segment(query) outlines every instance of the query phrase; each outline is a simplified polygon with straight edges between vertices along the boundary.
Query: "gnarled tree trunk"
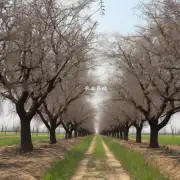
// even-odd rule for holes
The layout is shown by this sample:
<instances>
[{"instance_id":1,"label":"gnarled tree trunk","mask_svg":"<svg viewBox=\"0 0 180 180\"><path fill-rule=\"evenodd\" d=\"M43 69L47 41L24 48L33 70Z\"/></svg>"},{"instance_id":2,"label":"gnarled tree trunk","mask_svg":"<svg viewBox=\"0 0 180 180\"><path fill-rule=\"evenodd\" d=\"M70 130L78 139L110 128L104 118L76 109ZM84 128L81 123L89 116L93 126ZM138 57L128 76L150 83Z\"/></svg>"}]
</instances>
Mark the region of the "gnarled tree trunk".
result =
<instances>
[{"instance_id":1,"label":"gnarled tree trunk","mask_svg":"<svg viewBox=\"0 0 180 180\"><path fill-rule=\"evenodd\" d=\"M31 136L30 124L30 120L26 119L24 116L24 118L20 117L21 131L21 145L20 150L25 153L27 152L31 152L33 150L33 146Z\"/></svg>"},{"instance_id":2,"label":"gnarled tree trunk","mask_svg":"<svg viewBox=\"0 0 180 180\"><path fill-rule=\"evenodd\" d=\"M68 139L68 131L66 131L65 134L65 139Z\"/></svg>"},{"instance_id":3,"label":"gnarled tree trunk","mask_svg":"<svg viewBox=\"0 0 180 180\"><path fill-rule=\"evenodd\" d=\"M137 143L141 143L142 142L142 138L141 131L142 133L142 128L136 127L136 141Z\"/></svg>"},{"instance_id":4,"label":"gnarled tree trunk","mask_svg":"<svg viewBox=\"0 0 180 180\"><path fill-rule=\"evenodd\" d=\"M33 146L31 137L31 133L30 124L32 117L27 117L26 114L24 107L24 103L20 101L16 104L16 111L20 119L21 131L20 135L21 141L20 146L20 150L25 153L27 152L31 152L33 150Z\"/></svg>"},{"instance_id":5,"label":"gnarled tree trunk","mask_svg":"<svg viewBox=\"0 0 180 180\"><path fill-rule=\"evenodd\" d=\"M124 129L124 140L128 141L129 129L130 128L126 127Z\"/></svg>"},{"instance_id":6,"label":"gnarled tree trunk","mask_svg":"<svg viewBox=\"0 0 180 180\"><path fill-rule=\"evenodd\" d=\"M72 137L72 130L69 130L68 133L68 139L71 139Z\"/></svg>"},{"instance_id":7,"label":"gnarled tree trunk","mask_svg":"<svg viewBox=\"0 0 180 180\"><path fill-rule=\"evenodd\" d=\"M50 144L56 144L57 142L56 138L56 134L55 129L50 129Z\"/></svg>"},{"instance_id":8,"label":"gnarled tree trunk","mask_svg":"<svg viewBox=\"0 0 180 180\"><path fill-rule=\"evenodd\" d=\"M158 130L159 132L158 127L158 120L152 120L149 122L150 128L150 142L149 147L152 148L159 148L158 137Z\"/></svg>"},{"instance_id":9,"label":"gnarled tree trunk","mask_svg":"<svg viewBox=\"0 0 180 180\"><path fill-rule=\"evenodd\" d=\"M75 139L78 135L77 136L77 131L74 131L74 137Z\"/></svg>"},{"instance_id":10,"label":"gnarled tree trunk","mask_svg":"<svg viewBox=\"0 0 180 180\"><path fill-rule=\"evenodd\" d=\"M120 130L120 139L123 140L123 132L124 131Z\"/></svg>"}]
</instances>

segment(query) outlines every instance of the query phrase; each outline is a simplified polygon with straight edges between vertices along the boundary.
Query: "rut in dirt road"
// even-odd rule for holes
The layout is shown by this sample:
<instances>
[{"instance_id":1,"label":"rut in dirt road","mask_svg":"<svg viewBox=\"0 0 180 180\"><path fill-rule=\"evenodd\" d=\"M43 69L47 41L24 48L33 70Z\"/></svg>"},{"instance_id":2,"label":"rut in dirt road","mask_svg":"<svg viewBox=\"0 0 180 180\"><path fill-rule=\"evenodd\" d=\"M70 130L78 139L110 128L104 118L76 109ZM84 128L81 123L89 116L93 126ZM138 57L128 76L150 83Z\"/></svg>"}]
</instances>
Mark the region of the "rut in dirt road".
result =
<instances>
[{"instance_id":1,"label":"rut in dirt road","mask_svg":"<svg viewBox=\"0 0 180 180\"><path fill-rule=\"evenodd\" d=\"M87 152L86 151L85 156L83 160L81 161L76 173L74 177L71 178L71 180L82 180L84 176L85 174L86 176L87 170L87 166L89 158L89 157L92 153L94 148L96 137L94 137Z\"/></svg>"},{"instance_id":2,"label":"rut in dirt road","mask_svg":"<svg viewBox=\"0 0 180 180\"><path fill-rule=\"evenodd\" d=\"M105 156L107 156L103 159L94 159L92 155L95 145L96 137L95 137L92 142L86 154L85 155L84 160L82 160L77 170L75 176L70 180L130 180L130 179L129 175L125 172L120 163L120 162L115 159L113 155L110 151L106 144L103 142L102 142L105 152Z\"/></svg>"},{"instance_id":3,"label":"rut in dirt road","mask_svg":"<svg viewBox=\"0 0 180 180\"><path fill-rule=\"evenodd\" d=\"M111 175L109 179L112 180L130 180L130 177L129 176L122 167L122 166L119 161L116 160L114 156L109 149L105 143L103 141L103 145L106 153L107 158L107 162L110 168L112 173L113 173L111 178Z\"/></svg>"}]
</instances>

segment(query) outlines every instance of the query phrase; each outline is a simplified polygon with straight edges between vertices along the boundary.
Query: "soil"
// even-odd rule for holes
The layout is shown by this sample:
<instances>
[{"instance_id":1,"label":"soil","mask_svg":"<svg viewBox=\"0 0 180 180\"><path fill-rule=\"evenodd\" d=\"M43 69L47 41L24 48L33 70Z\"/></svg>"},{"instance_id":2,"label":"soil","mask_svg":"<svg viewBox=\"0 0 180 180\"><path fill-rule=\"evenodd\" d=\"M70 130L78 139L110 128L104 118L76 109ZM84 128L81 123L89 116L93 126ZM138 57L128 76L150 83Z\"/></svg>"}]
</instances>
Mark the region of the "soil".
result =
<instances>
[{"instance_id":1,"label":"soil","mask_svg":"<svg viewBox=\"0 0 180 180\"><path fill-rule=\"evenodd\" d=\"M62 139L58 140L57 144L52 145L47 142L48 141L43 141L39 142L34 145L34 149L32 153L29 153L23 154L19 152L19 147L15 145L15 146L4 147L0 148L0 180L40 180L48 168L51 168L53 164L55 161L63 159L63 158L67 151L69 151L75 144L79 143L82 139L83 138L74 138L76 139L66 140Z\"/></svg>"}]
</instances>

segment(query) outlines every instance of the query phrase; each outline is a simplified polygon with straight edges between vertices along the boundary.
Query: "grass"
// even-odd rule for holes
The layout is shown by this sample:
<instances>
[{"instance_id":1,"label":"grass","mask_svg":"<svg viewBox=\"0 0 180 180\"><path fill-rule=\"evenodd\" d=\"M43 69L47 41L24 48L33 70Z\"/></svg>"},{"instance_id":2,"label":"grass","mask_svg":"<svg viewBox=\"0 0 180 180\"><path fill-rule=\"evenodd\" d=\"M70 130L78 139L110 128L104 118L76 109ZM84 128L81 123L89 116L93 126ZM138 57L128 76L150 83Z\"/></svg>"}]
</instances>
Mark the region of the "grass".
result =
<instances>
[{"instance_id":1,"label":"grass","mask_svg":"<svg viewBox=\"0 0 180 180\"><path fill-rule=\"evenodd\" d=\"M19 138L18 137L15 137L11 138L6 138L0 139L0 147L4 146L8 146L12 145L19 144Z\"/></svg>"},{"instance_id":2,"label":"grass","mask_svg":"<svg viewBox=\"0 0 180 180\"><path fill-rule=\"evenodd\" d=\"M177 136L177 135L173 137L172 135L159 135L158 138L160 144L163 145L180 145L180 136ZM143 135L142 138L142 140L149 141L150 137L149 135ZM131 135L128 137L134 139L136 138L135 135Z\"/></svg>"},{"instance_id":3,"label":"grass","mask_svg":"<svg viewBox=\"0 0 180 180\"><path fill-rule=\"evenodd\" d=\"M100 170L103 169L104 171L105 160L106 162L106 157L104 148L102 142L102 136L98 135L96 135L96 139L93 152L91 157L89 158L87 166L90 168L94 168L93 167L99 170ZM102 168L100 169L96 166L98 165L97 162L98 161L99 161L101 165L100 167Z\"/></svg>"},{"instance_id":4,"label":"grass","mask_svg":"<svg viewBox=\"0 0 180 180\"><path fill-rule=\"evenodd\" d=\"M77 167L79 163L83 158L85 151L87 151L88 148L92 140L93 136L89 136L79 144L74 147L71 151L67 152L67 153L64 159L60 161L57 161L51 169L49 169L43 178L43 180L69 180L73 174L74 174Z\"/></svg>"},{"instance_id":5,"label":"grass","mask_svg":"<svg viewBox=\"0 0 180 180\"><path fill-rule=\"evenodd\" d=\"M20 138L19 136L15 137L8 137L8 136L4 138L0 138L0 147L4 146L8 146L13 145L20 144ZM34 142L45 141L49 141L49 137L48 135L44 136L46 135L40 135L36 136L34 133L32 136L32 141ZM57 138L63 138L63 136L61 135L57 135Z\"/></svg>"},{"instance_id":6,"label":"grass","mask_svg":"<svg viewBox=\"0 0 180 180\"><path fill-rule=\"evenodd\" d=\"M128 171L131 176L133 180L168 180L169 178L164 176L160 173L159 169L153 167L144 160L144 159L139 153L122 146L117 142L112 141L112 139L110 138L104 137L104 140L106 144L107 144L111 151L115 156L117 160L119 160L124 168L125 169Z\"/></svg>"},{"instance_id":7,"label":"grass","mask_svg":"<svg viewBox=\"0 0 180 180\"><path fill-rule=\"evenodd\" d=\"M9 132L3 133L5 132L0 132L0 137L3 136L1 137L15 136L19 137L20 135L18 132L17 134L14 132ZM38 133L38 136L48 136L48 133ZM55 134L59 137L64 137L64 134ZM36 133L31 133L32 136L36 136Z\"/></svg>"},{"instance_id":8,"label":"grass","mask_svg":"<svg viewBox=\"0 0 180 180\"><path fill-rule=\"evenodd\" d=\"M105 158L105 152L102 142L102 136L98 135L97 134L96 138L94 150L92 154L93 158L96 159L101 159Z\"/></svg>"},{"instance_id":9,"label":"grass","mask_svg":"<svg viewBox=\"0 0 180 180\"><path fill-rule=\"evenodd\" d=\"M19 136L19 134L17 134L14 132L9 132L3 133L5 132L0 132L0 137L3 136L3 137L6 136Z\"/></svg>"},{"instance_id":10,"label":"grass","mask_svg":"<svg viewBox=\"0 0 180 180\"><path fill-rule=\"evenodd\" d=\"M9 137L0 139L0 147L5 146L15 145L20 143L20 138L18 137L14 137L8 138ZM48 136L39 136L35 137L37 136L32 136L32 141L35 142L46 140L50 139L49 138Z\"/></svg>"}]
</instances>

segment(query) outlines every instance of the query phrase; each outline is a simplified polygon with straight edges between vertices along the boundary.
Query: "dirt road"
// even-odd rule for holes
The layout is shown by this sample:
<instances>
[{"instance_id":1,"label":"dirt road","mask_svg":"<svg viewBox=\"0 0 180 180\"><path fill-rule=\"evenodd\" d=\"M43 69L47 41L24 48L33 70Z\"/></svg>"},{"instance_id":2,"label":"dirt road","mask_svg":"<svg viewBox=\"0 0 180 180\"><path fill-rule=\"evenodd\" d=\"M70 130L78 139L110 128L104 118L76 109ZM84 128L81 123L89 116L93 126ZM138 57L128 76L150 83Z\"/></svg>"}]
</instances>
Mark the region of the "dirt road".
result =
<instances>
[{"instance_id":1,"label":"dirt road","mask_svg":"<svg viewBox=\"0 0 180 180\"><path fill-rule=\"evenodd\" d=\"M84 158L79 165L79 166L75 174L72 178L71 180L130 180L130 178L129 176L122 167L122 166L115 158L107 146L104 142L103 143L102 141L105 152L106 159L93 159L92 155L95 145L96 137L95 137L92 142Z\"/></svg>"}]
</instances>

